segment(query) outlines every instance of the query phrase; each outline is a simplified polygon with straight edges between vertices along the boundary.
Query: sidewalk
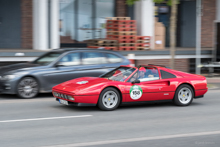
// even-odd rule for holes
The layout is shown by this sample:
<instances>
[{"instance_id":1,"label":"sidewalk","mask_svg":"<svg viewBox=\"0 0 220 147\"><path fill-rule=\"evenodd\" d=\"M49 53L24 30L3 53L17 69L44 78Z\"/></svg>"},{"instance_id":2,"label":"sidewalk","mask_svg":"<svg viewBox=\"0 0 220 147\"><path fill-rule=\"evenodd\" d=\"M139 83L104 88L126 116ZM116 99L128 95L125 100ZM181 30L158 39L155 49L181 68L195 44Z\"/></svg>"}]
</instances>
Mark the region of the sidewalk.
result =
<instances>
[{"instance_id":1,"label":"sidewalk","mask_svg":"<svg viewBox=\"0 0 220 147\"><path fill-rule=\"evenodd\" d=\"M207 83L216 84L220 84L220 77L212 77L214 78L207 77L206 80L207 78Z\"/></svg>"}]
</instances>

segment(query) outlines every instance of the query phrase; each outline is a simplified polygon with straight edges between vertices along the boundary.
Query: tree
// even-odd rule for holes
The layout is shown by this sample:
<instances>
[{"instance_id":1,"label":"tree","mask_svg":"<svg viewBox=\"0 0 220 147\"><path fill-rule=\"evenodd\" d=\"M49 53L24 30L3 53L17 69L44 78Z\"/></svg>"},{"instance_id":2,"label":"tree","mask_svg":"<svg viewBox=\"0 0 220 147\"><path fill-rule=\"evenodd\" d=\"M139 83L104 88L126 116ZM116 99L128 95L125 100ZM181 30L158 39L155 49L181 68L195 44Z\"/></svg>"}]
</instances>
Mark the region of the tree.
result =
<instances>
[{"instance_id":1,"label":"tree","mask_svg":"<svg viewBox=\"0 0 220 147\"><path fill-rule=\"evenodd\" d=\"M174 64L175 56L176 40L176 25L177 17L176 19L177 13L177 5L179 2L179 0L153 0L153 2L158 3L167 3L167 5L171 6L171 10L170 25L170 53L171 55L170 66L173 70L175 67L175 62ZM138 0L126 0L126 4L130 6L134 4L136 1L140 1Z\"/></svg>"}]
</instances>

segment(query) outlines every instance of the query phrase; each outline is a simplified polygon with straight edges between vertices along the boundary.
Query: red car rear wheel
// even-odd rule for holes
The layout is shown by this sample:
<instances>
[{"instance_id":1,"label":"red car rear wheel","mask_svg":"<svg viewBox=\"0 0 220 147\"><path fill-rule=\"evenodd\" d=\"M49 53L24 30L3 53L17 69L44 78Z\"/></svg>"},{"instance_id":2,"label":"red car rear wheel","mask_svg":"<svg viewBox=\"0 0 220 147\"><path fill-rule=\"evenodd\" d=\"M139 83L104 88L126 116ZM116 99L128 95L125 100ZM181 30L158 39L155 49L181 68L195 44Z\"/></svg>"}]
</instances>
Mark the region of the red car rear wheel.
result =
<instances>
[{"instance_id":1,"label":"red car rear wheel","mask_svg":"<svg viewBox=\"0 0 220 147\"><path fill-rule=\"evenodd\" d=\"M187 106L191 104L193 100L194 95L194 91L193 90L189 85L185 84L184 84L180 86L179 86L176 91L174 99L174 103L179 106Z\"/></svg>"}]
</instances>

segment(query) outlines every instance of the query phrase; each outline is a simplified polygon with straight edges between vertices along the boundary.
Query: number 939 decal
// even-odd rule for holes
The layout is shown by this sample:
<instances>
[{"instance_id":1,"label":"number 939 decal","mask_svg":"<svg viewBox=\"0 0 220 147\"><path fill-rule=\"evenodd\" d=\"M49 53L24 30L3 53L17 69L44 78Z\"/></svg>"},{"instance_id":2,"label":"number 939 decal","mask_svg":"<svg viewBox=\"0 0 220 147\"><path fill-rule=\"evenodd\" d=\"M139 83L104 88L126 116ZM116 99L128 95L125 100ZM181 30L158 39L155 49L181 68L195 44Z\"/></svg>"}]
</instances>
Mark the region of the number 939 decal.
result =
<instances>
[{"instance_id":1,"label":"number 939 decal","mask_svg":"<svg viewBox=\"0 0 220 147\"><path fill-rule=\"evenodd\" d=\"M133 85L130 89L130 96L133 100L137 100L137 99L141 98L141 97L143 93L142 88L141 87L137 85Z\"/></svg>"}]
</instances>

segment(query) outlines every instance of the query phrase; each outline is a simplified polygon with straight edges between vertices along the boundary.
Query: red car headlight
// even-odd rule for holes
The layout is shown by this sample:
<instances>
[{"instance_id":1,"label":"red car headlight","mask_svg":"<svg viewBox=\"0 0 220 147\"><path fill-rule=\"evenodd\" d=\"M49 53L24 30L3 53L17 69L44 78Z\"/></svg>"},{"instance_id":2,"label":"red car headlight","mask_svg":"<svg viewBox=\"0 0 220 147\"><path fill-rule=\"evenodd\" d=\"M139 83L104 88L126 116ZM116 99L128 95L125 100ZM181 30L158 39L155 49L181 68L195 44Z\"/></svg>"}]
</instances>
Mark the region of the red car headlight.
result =
<instances>
[{"instance_id":1,"label":"red car headlight","mask_svg":"<svg viewBox=\"0 0 220 147\"><path fill-rule=\"evenodd\" d=\"M53 92L53 95L57 97L58 97L58 93L57 92Z\"/></svg>"},{"instance_id":2,"label":"red car headlight","mask_svg":"<svg viewBox=\"0 0 220 147\"><path fill-rule=\"evenodd\" d=\"M70 95L66 96L69 98L67 99L74 101L76 99L72 96L68 96Z\"/></svg>"}]
</instances>

